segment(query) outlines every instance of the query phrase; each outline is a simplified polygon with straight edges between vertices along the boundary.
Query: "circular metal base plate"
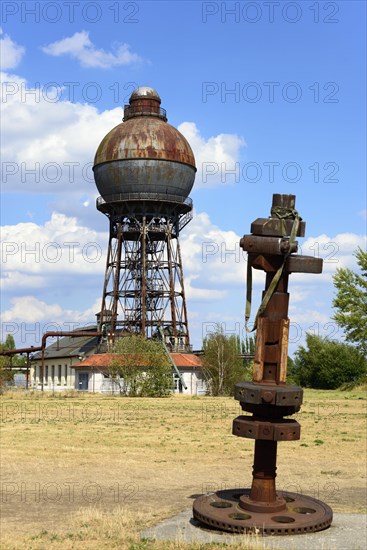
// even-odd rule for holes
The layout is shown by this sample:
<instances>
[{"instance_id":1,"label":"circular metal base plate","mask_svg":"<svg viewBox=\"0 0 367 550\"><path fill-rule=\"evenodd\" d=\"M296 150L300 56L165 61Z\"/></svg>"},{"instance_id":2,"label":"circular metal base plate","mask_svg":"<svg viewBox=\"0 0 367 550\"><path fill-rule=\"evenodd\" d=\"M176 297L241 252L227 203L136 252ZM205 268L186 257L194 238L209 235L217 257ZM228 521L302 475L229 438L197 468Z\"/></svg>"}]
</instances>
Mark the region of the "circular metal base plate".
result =
<instances>
[{"instance_id":1,"label":"circular metal base plate","mask_svg":"<svg viewBox=\"0 0 367 550\"><path fill-rule=\"evenodd\" d=\"M308 496L295 493L281 492L277 493L287 501L286 509L281 512L269 512L263 513L247 511L239 506L240 497L249 495L251 489L234 489L220 491L201 496L194 501L193 508L193 515L196 520L205 525L215 529L238 533L252 532L269 535L293 535L324 530L330 526L333 515L332 510L327 504Z\"/></svg>"}]
</instances>

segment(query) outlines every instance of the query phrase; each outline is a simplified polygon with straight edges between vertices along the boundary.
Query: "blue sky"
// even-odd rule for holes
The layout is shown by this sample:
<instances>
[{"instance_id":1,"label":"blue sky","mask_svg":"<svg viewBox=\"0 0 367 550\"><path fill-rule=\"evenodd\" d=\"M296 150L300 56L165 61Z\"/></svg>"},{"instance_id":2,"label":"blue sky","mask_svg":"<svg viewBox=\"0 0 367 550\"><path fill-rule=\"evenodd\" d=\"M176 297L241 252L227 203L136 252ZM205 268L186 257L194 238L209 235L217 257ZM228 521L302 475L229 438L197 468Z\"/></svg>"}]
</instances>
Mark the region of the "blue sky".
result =
<instances>
[{"instance_id":1,"label":"blue sky","mask_svg":"<svg viewBox=\"0 0 367 550\"><path fill-rule=\"evenodd\" d=\"M306 222L306 238L300 241L303 253L325 258L323 276L293 275L291 279L291 353L303 341L306 330L341 339L342 335L331 320L332 276L338 266L356 267L353 252L358 245L365 247L366 222L365 2L112 2L2 2L2 207L2 338L11 331L19 344L34 343L46 325L66 330L73 324L92 321L101 298L108 226L106 218L95 209L96 191L89 167L102 136L121 121L123 107L135 86L150 85L158 90L170 123L181 130L192 145L199 168L192 196L196 215L181 237L192 342L196 348L213 323L221 322L228 333L243 334L243 324L246 263L237 243L255 218L268 216L273 193L296 193L298 210ZM260 274L255 276L254 309L258 303L263 280Z\"/></svg>"}]
</instances>

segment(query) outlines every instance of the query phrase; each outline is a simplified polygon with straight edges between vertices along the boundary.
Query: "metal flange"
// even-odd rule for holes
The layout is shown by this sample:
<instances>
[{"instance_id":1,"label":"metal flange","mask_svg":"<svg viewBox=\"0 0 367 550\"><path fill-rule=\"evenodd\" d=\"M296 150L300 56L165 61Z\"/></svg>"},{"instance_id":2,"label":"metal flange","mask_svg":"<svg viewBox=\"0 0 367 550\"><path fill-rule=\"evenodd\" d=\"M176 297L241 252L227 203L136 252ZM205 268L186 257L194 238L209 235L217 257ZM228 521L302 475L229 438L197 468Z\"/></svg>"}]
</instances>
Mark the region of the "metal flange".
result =
<instances>
[{"instance_id":1,"label":"metal flange","mask_svg":"<svg viewBox=\"0 0 367 550\"><path fill-rule=\"evenodd\" d=\"M241 507L240 500L248 499L250 491L249 489L231 489L203 495L195 500L193 506L193 517L206 526L234 533L246 533L250 532L268 535L293 535L319 531L323 530L329 527L332 521L333 514L331 508L321 501L308 496L295 493L279 492L279 497L285 499L286 503L283 510L275 512L252 512Z\"/></svg>"},{"instance_id":2,"label":"metal flange","mask_svg":"<svg viewBox=\"0 0 367 550\"><path fill-rule=\"evenodd\" d=\"M257 439L279 441L283 441L300 440L300 425L297 421L289 419L261 420L248 416L238 416L233 422L232 434L237 436L252 439Z\"/></svg>"},{"instance_id":3,"label":"metal flange","mask_svg":"<svg viewBox=\"0 0 367 550\"><path fill-rule=\"evenodd\" d=\"M235 385L235 399L242 403L261 404L274 405L280 407L288 406L301 407L303 396L303 389L294 385L281 385L259 384L251 382L240 382Z\"/></svg>"}]
</instances>

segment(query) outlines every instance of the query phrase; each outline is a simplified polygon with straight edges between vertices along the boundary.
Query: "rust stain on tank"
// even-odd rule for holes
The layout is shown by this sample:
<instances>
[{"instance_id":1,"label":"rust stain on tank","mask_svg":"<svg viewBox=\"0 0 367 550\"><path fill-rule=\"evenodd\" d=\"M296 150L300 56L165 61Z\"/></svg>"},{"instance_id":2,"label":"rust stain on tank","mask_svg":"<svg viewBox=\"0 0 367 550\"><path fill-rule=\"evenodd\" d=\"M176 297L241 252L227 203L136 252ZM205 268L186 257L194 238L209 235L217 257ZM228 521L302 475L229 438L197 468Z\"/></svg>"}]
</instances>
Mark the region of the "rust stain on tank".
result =
<instances>
[{"instance_id":1,"label":"rust stain on tank","mask_svg":"<svg viewBox=\"0 0 367 550\"><path fill-rule=\"evenodd\" d=\"M116 160L134 159L155 159L168 160L185 163L195 167L195 161L193 153L189 144L182 134L175 128L163 120L157 117L142 116L130 119L125 122L118 125L108 133L102 141L96 153L94 165Z\"/></svg>"}]
</instances>

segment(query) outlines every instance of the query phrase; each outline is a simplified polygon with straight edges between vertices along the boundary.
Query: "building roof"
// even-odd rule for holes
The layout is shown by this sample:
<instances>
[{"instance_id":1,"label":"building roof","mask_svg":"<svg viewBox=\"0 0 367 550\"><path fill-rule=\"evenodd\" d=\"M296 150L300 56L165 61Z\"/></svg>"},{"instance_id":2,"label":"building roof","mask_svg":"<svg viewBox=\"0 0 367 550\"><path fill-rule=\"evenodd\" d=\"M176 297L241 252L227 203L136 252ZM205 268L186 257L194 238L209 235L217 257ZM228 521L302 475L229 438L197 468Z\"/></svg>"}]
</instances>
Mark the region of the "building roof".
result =
<instances>
[{"instance_id":1,"label":"building roof","mask_svg":"<svg viewBox=\"0 0 367 550\"><path fill-rule=\"evenodd\" d=\"M100 338L97 336L90 337L86 336L80 337L66 336L58 338L58 339L45 349L44 355L45 359L72 357L86 355L93 352L97 347ZM83 330L83 332L96 331L96 326L90 326L74 331ZM42 352L38 352L33 355L33 360L40 360L42 356Z\"/></svg>"},{"instance_id":2,"label":"building roof","mask_svg":"<svg viewBox=\"0 0 367 550\"><path fill-rule=\"evenodd\" d=\"M73 365L73 368L89 368L93 367L99 369L103 368L107 368L112 360L113 354L109 353L102 354L95 354L88 357L79 363ZM189 353L172 353L171 356L177 368L178 367L183 367L200 368L202 365L200 358L193 354ZM143 360L141 366L144 366Z\"/></svg>"},{"instance_id":3,"label":"building roof","mask_svg":"<svg viewBox=\"0 0 367 550\"><path fill-rule=\"evenodd\" d=\"M194 368L202 367L202 362L200 358L199 357L192 353L172 353L171 356L174 362L177 367L196 367Z\"/></svg>"},{"instance_id":4,"label":"building roof","mask_svg":"<svg viewBox=\"0 0 367 550\"><path fill-rule=\"evenodd\" d=\"M104 353L102 354L94 354L88 357L79 363L74 364L72 368L88 368L92 367L101 368L108 367L112 358L112 354L108 353Z\"/></svg>"}]
</instances>

